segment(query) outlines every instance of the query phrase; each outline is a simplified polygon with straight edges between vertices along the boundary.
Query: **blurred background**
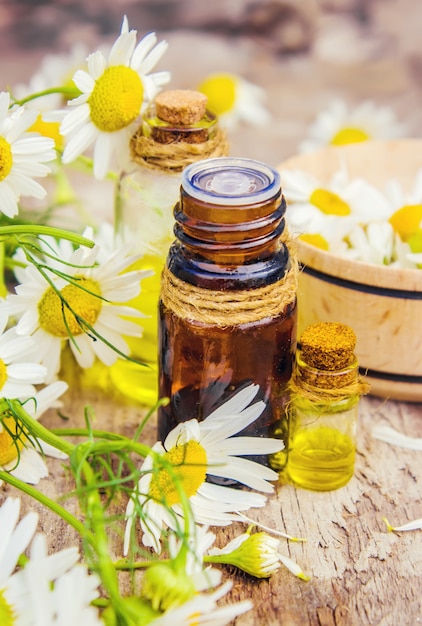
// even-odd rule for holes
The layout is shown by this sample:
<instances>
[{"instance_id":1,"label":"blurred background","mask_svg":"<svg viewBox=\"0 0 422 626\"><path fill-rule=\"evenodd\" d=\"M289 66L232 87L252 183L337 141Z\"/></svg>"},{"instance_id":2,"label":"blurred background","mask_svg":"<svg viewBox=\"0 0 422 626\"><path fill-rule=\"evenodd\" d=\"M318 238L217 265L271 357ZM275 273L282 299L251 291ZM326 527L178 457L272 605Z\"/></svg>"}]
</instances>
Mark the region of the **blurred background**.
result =
<instances>
[{"instance_id":1,"label":"blurred background","mask_svg":"<svg viewBox=\"0 0 422 626\"><path fill-rule=\"evenodd\" d=\"M422 128L422 49L420 37L422 14L422 0L211 0L106 0L102 1L70 0L2 0L0 7L0 49L1 89L28 82L46 54L65 53L77 42L84 44L90 53L103 44L111 44L119 34L123 15L127 15L130 28L138 30L138 38L150 31L155 31L159 40L166 39L170 46L157 68L172 71L171 88L195 88L206 75L213 72L231 71L264 90L264 103L271 115L271 121L264 126L240 123L231 134L232 154L263 160L274 166L298 151L298 145L306 136L310 124L333 98L342 98L352 107L368 99L379 105L388 105L407 127L407 135L420 137Z\"/></svg>"}]
</instances>

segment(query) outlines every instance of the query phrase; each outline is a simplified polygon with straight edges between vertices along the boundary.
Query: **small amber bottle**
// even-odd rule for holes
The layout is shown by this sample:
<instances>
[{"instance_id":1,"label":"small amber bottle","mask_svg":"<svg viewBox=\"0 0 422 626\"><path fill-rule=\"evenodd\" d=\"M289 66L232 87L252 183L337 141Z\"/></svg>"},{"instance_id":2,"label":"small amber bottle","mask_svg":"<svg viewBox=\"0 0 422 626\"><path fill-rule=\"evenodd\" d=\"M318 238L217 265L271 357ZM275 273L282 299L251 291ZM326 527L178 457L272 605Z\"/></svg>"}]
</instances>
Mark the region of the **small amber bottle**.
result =
<instances>
[{"instance_id":1,"label":"small amber bottle","mask_svg":"<svg viewBox=\"0 0 422 626\"><path fill-rule=\"evenodd\" d=\"M353 475L356 449L356 434L359 400L361 395L368 392L369 387L359 375L358 364L355 354L356 336L351 327L335 322L320 322L312 325L305 329L300 338L300 348L297 353L294 371L289 385L290 393L289 415L290 425L287 470L288 478L296 485L310 490L323 491L336 489L346 485Z\"/></svg>"},{"instance_id":2,"label":"small amber bottle","mask_svg":"<svg viewBox=\"0 0 422 626\"><path fill-rule=\"evenodd\" d=\"M159 330L159 397L169 397L170 403L158 409L158 433L161 440L179 423L194 418L201 420L245 385L256 382L260 387L258 398L266 402L265 412L242 434L263 437L287 430L279 425L284 418L283 402L291 373L296 344L296 264L285 241L284 223L285 201L281 191L279 174L269 166L254 160L237 158L221 158L198 162L183 171L180 201L175 208L175 232L177 239L171 246L162 278Z\"/></svg>"},{"instance_id":3,"label":"small amber bottle","mask_svg":"<svg viewBox=\"0 0 422 626\"><path fill-rule=\"evenodd\" d=\"M139 296L128 304L140 310L145 317L138 321L143 330L142 339L126 338L132 350L131 356L148 366L144 368L131 361L119 359L110 370L110 377L116 388L126 396L145 405L154 405L158 399L157 370L157 344L158 302L161 274L170 244L173 240L173 208L178 200L182 171L188 164L207 158L226 155L228 151L228 141L220 128L216 116L207 110L207 97L198 92L190 90L169 90L159 94L152 105L145 113L138 131L131 140L132 166L122 174L116 188L115 209L115 222L116 238L119 245L132 246L134 251L144 253L135 269L152 270L153 274L142 281L142 290Z\"/></svg>"}]
</instances>

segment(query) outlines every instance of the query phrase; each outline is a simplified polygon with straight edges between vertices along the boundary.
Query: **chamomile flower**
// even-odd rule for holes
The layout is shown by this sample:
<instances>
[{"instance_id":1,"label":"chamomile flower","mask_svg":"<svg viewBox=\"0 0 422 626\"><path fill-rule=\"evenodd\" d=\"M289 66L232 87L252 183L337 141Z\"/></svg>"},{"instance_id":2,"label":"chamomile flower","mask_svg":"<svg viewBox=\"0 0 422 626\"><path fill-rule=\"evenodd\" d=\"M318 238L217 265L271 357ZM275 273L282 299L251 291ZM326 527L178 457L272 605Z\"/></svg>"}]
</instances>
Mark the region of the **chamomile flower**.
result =
<instances>
[{"instance_id":1,"label":"chamomile flower","mask_svg":"<svg viewBox=\"0 0 422 626\"><path fill-rule=\"evenodd\" d=\"M316 119L310 126L307 138L299 144L299 152L311 152L329 145L343 145L379 139L391 139L405 136L407 132L406 126L398 122L392 109L385 106L378 106L371 101L365 101L355 108L349 107L343 100L335 99L328 105L327 109L319 113Z\"/></svg>"},{"instance_id":2,"label":"chamomile flower","mask_svg":"<svg viewBox=\"0 0 422 626\"><path fill-rule=\"evenodd\" d=\"M266 500L262 494L243 491L205 481L208 476L237 481L255 490L270 494L274 488L268 481L277 480L278 474L267 467L241 457L252 455L269 454L280 451L283 447L283 441L269 438L233 436L257 419L266 406L262 400L250 405L259 390L258 385L249 385L219 407L200 423L195 418L180 424L169 433L163 444L158 441L152 448L153 452L163 458L164 463L158 467L152 455L146 457L141 470L141 477L127 505L126 515L128 520L125 533L124 552L127 553L133 520L142 508L141 527L143 531L142 542L160 552L160 538L164 527L177 528L183 517L180 489L186 494L196 523L206 525L225 525L240 518L237 512L254 507L263 507Z\"/></svg>"},{"instance_id":3,"label":"chamomile flower","mask_svg":"<svg viewBox=\"0 0 422 626\"><path fill-rule=\"evenodd\" d=\"M229 73L217 73L207 76L200 84L197 89L208 97L208 109L217 115L221 125L232 130L241 122L262 127L270 121L270 114L264 105L265 97L265 91L260 87L249 82L240 76Z\"/></svg>"},{"instance_id":4,"label":"chamomile flower","mask_svg":"<svg viewBox=\"0 0 422 626\"><path fill-rule=\"evenodd\" d=\"M405 245L406 251L406 256L411 266L419 262L418 255L421 256L422 250L422 168L416 174L412 188L407 194L400 183L396 179L389 181L386 187L386 198L389 204L387 220L396 234Z\"/></svg>"},{"instance_id":5,"label":"chamomile flower","mask_svg":"<svg viewBox=\"0 0 422 626\"><path fill-rule=\"evenodd\" d=\"M156 45L157 40L154 33L149 33L136 45L137 32L129 29L126 16L122 23L121 33L112 47L107 59L100 50L87 57L88 71L78 70L73 77L74 82L81 92L80 96L67 104L74 109L65 115L59 131L68 139L62 158L64 163L70 163L94 143L94 176L99 179L103 179L109 168L113 153L119 158L129 158L129 140L135 129L137 119L147 103L153 99L162 85L166 84L170 77L168 72L149 73L165 52L168 44L164 41Z\"/></svg>"},{"instance_id":6,"label":"chamomile flower","mask_svg":"<svg viewBox=\"0 0 422 626\"><path fill-rule=\"evenodd\" d=\"M50 172L50 168L45 163L56 159L53 139L32 134L26 132L37 116L37 112L26 110L22 107L15 107L9 111L10 101L10 93L0 92L0 211L9 217L14 217L18 212L18 203L21 196L31 196L37 198L43 198L46 194L45 189L33 178L44 177Z\"/></svg>"},{"instance_id":7,"label":"chamomile flower","mask_svg":"<svg viewBox=\"0 0 422 626\"><path fill-rule=\"evenodd\" d=\"M280 540L264 532L251 533L252 527L249 527L247 531L236 537L221 549L215 548L210 549L205 560L210 563L221 563L233 565L253 576L259 578L267 578L272 576L279 568L281 564L285 565L294 575L304 580L309 580L309 577L305 574L300 566L291 559L283 555L280 551Z\"/></svg>"},{"instance_id":8,"label":"chamomile flower","mask_svg":"<svg viewBox=\"0 0 422 626\"><path fill-rule=\"evenodd\" d=\"M217 605L218 600L225 596L232 587L232 582L228 581L212 593L204 593L198 594L177 608L168 610L161 616L149 622L153 626L186 626L206 625L211 626L224 626L232 622L232 620L253 608L252 602L247 600L233 604L221 607Z\"/></svg>"},{"instance_id":9,"label":"chamomile flower","mask_svg":"<svg viewBox=\"0 0 422 626\"><path fill-rule=\"evenodd\" d=\"M340 171L333 176L329 183L325 185L310 173L299 170L283 170L281 174L283 187L283 193L287 202L286 220L293 235L301 236L318 234L320 238L308 242L323 248L339 252L341 248L343 239L357 222L353 212L352 202L354 198L344 172Z\"/></svg>"},{"instance_id":10,"label":"chamomile flower","mask_svg":"<svg viewBox=\"0 0 422 626\"><path fill-rule=\"evenodd\" d=\"M248 531L237 536L222 549L215 548L209 549L209 554L212 558L208 560L214 563L227 563L235 566L253 576L259 578L267 578L274 574L280 567L280 560L278 554L278 550L280 541L264 532L258 532L251 534L250 529Z\"/></svg>"},{"instance_id":11,"label":"chamomile flower","mask_svg":"<svg viewBox=\"0 0 422 626\"><path fill-rule=\"evenodd\" d=\"M4 601L9 612L10 626L24 624L30 626L46 625L51 626L65 626L78 623L88 626L99 626L104 624L100 618L96 609L90 605L99 595L99 580L96 575L90 575L82 564L78 563L79 555L76 548L69 548L51 555L47 554L47 544L45 535L37 534L32 542L29 559L23 568L10 577L3 592Z\"/></svg>"},{"instance_id":12,"label":"chamomile flower","mask_svg":"<svg viewBox=\"0 0 422 626\"><path fill-rule=\"evenodd\" d=\"M128 256L126 250L118 249L102 263L97 265L95 261L100 248L87 249L81 246L67 258L62 257L61 270L66 263L66 278L51 274L50 282L31 264L25 268L25 281L15 288L15 294L10 294L0 306L0 310L19 319L15 330L19 334L28 334L33 337L40 362L48 368L47 382L53 380L60 368L61 350L68 341L76 360L83 369L92 366L96 357L109 367L117 360L117 351L129 355L129 347L122 335L139 336L143 333L139 325L124 317L142 317L141 312L123 304L139 294L141 287L141 279L151 273L144 271L126 271L139 257Z\"/></svg>"},{"instance_id":13,"label":"chamomile flower","mask_svg":"<svg viewBox=\"0 0 422 626\"><path fill-rule=\"evenodd\" d=\"M75 92L71 97L76 97L78 91L71 78L78 69L86 69L86 57L88 52L85 46L77 41L66 54L48 54L43 58L39 68L32 76L30 81L27 85L17 84L12 91L15 99L19 101L32 95L56 88L69 88ZM59 131L60 121L56 120L50 120L49 113L65 105L68 99L63 93L51 93L30 101L24 106L28 108L37 110L37 118L29 130L52 138L57 146L62 146L64 140Z\"/></svg>"},{"instance_id":14,"label":"chamomile flower","mask_svg":"<svg viewBox=\"0 0 422 626\"><path fill-rule=\"evenodd\" d=\"M11 416L6 416L1 419L0 430L0 467L22 481L31 484L38 484L39 480L48 476L48 469L44 459L45 455L55 458L64 459L66 455L49 444L42 441L35 441L27 437L21 425ZM61 380L46 386L32 397L22 404L27 413L37 420L49 409L60 405L58 399L67 389L67 384Z\"/></svg>"}]
</instances>

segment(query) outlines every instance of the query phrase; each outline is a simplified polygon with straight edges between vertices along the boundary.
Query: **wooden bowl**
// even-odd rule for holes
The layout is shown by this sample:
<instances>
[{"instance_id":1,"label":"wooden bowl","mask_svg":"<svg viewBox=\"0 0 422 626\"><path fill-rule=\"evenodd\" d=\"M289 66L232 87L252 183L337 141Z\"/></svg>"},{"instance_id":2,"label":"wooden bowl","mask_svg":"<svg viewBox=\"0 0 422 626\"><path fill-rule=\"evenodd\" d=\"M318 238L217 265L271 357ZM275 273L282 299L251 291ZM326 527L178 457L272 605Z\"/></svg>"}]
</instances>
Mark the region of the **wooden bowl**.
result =
<instances>
[{"instance_id":1,"label":"wooden bowl","mask_svg":"<svg viewBox=\"0 0 422 626\"><path fill-rule=\"evenodd\" d=\"M403 269L374 265L342 258L298 240L297 245L298 256L302 270L299 277L298 298L298 336L310 324L320 321L337 321L347 324L353 328L357 336L356 353L362 373L366 373L373 395L414 402L422 402L422 269ZM278 170L289 169L299 169L315 175L325 184L335 172L345 163L351 178L363 176L371 183L380 187L389 179L395 176L406 191L412 189L415 172L422 166L422 141L410 139L385 142L368 142L340 147L330 147L314 153L295 156L280 164Z\"/></svg>"}]
</instances>

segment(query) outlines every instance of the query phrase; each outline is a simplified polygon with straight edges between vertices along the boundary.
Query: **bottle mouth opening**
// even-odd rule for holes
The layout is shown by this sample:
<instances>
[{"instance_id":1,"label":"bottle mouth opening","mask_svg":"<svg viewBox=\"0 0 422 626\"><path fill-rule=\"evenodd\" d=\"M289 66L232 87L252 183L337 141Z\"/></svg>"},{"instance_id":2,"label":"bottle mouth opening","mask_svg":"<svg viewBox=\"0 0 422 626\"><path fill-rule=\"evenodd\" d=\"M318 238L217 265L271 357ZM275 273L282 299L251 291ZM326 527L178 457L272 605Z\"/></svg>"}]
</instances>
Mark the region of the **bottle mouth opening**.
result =
<instances>
[{"instance_id":1,"label":"bottle mouth opening","mask_svg":"<svg viewBox=\"0 0 422 626\"><path fill-rule=\"evenodd\" d=\"M188 195L202 201L223 206L241 206L252 203L258 203L271 199L280 192L281 186L279 173L271 167L263 163L252 159L224 157L199 161L188 166L182 172L182 187Z\"/></svg>"}]
</instances>

